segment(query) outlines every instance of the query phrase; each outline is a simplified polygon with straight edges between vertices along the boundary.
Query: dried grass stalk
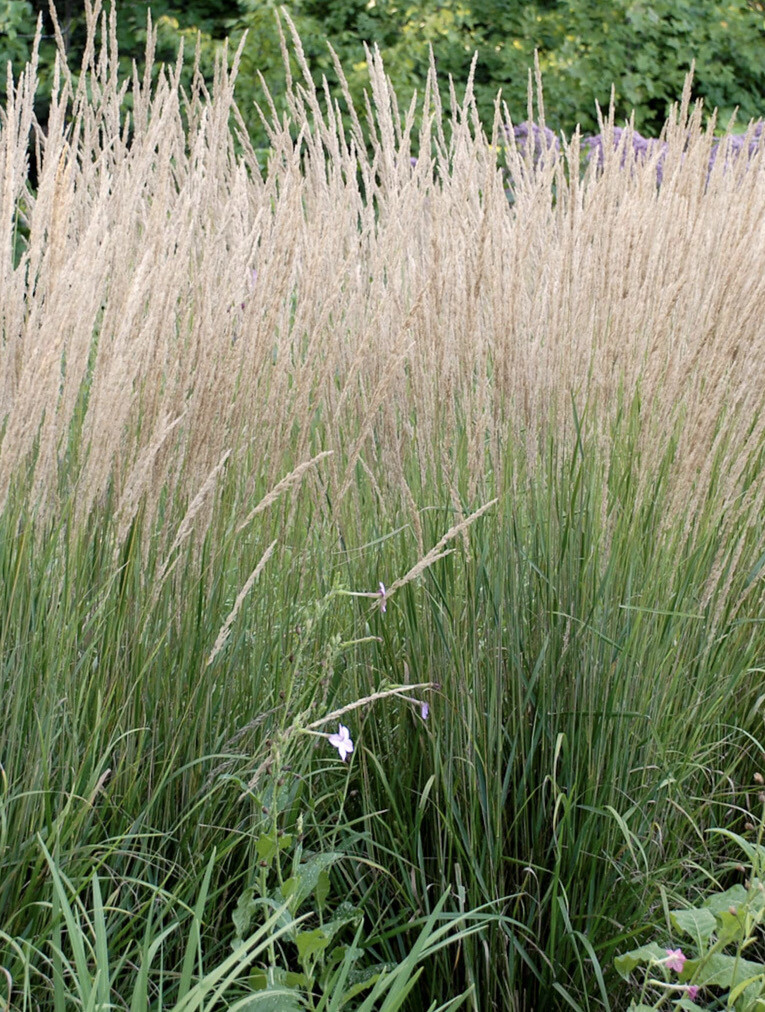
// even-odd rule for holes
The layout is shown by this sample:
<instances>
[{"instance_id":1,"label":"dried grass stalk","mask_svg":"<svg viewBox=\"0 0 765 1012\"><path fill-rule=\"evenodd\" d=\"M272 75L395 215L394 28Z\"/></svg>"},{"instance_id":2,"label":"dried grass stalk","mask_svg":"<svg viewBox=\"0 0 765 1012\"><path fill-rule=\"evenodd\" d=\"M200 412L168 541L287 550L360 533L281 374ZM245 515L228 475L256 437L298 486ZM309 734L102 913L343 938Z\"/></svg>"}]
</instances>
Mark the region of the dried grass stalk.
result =
<instances>
[{"instance_id":1,"label":"dried grass stalk","mask_svg":"<svg viewBox=\"0 0 765 1012\"><path fill-rule=\"evenodd\" d=\"M303 80L289 82L290 122L280 121L265 96L272 151L264 173L245 137L239 150L230 127L239 54L219 63L210 94L197 74L189 96L180 95L180 66L119 80L113 17L97 46L94 34L78 87L61 60L55 74L47 135L35 121L36 57L9 90L0 126L0 503L24 474L41 517L55 516L74 492L80 526L108 499L117 513L123 538L140 496L149 527L163 502L189 502L227 453L248 461L237 488L243 502L257 480L273 490L239 525L248 524L312 464L330 452L325 501L361 509L356 476L363 470L389 515L416 508L409 486L417 473L422 489L441 474L455 505L503 494L508 448L526 453L533 469L549 436L573 444L572 400L591 438L608 451L619 406L639 400L643 493L676 439L670 489L674 512L692 516L714 486L733 514L751 510L764 489L759 475L747 498L739 495L748 460L765 438L765 164L761 150L746 161L720 158L709 173L712 134L687 92L666 126L662 185L656 186L656 158L623 169L627 141L581 173L578 139L537 165L510 141L505 156L515 202L491 141L506 136L499 103L489 139L477 119L471 83L447 112L440 105L434 67L425 82L426 114L399 108L378 53L368 53L371 87L366 126L355 109L345 130L335 98L316 89L293 32ZM27 147L31 136L39 149L38 187L30 187ZM723 472L710 466L724 424L726 445ZM127 87L133 94L132 135L121 103ZM212 515L199 509L195 530L203 531Z\"/></svg>"}]
</instances>

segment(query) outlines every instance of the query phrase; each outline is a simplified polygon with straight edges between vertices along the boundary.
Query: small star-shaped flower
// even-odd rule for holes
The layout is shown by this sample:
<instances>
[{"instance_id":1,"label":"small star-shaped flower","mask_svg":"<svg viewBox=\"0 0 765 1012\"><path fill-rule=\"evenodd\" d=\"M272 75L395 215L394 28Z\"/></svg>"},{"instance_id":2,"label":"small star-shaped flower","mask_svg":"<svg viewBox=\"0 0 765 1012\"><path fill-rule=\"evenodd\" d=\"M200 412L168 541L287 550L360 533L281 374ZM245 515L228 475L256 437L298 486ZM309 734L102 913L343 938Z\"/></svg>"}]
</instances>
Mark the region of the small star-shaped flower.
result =
<instances>
[{"instance_id":1,"label":"small star-shaped flower","mask_svg":"<svg viewBox=\"0 0 765 1012\"><path fill-rule=\"evenodd\" d=\"M350 737L349 729L340 723L338 733L329 736L329 741L332 746L337 748L341 759L346 762L347 755L353 751L354 747L353 743Z\"/></svg>"}]
</instances>

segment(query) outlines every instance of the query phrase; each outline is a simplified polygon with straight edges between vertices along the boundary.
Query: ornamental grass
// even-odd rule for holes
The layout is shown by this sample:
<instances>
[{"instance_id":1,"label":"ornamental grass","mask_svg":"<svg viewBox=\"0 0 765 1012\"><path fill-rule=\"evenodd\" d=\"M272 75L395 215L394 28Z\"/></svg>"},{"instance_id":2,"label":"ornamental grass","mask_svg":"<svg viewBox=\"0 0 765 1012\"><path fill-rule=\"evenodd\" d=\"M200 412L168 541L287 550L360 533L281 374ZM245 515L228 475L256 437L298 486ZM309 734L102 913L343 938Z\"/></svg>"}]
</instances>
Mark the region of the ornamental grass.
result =
<instances>
[{"instance_id":1,"label":"ornamental grass","mask_svg":"<svg viewBox=\"0 0 765 1012\"><path fill-rule=\"evenodd\" d=\"M684 92L652 156L633 160L629 125L615 146L613 117L603 119L601 157L589 160L576 134L538 160L516 143L500 98L493 125L479 123L470 82L453 84L451 108L441 108L434 64L417 101L401 110L377 52L367 52L371 88L364 111L313 82L296 34L286 33L304 76L285 80L290 116L279 120L264 89L269 152L252 149L234 99L239 52L223 52L213 82L181 87L181 66L154 68L150 31L145 70L120 75L114 26L94 6L84 67L57 66L46 131L35 120L36 57L14 78L0 121L0 962L8 1009L197 1009L619 1009L626 997L612 958L662 930L669 881L700 889L706 860L726 861L725 837L706 830L757 822L753 775L763 767L765 384L765 176L762 133L719 143L714 120Z\"/></svg>"}]
</instances>

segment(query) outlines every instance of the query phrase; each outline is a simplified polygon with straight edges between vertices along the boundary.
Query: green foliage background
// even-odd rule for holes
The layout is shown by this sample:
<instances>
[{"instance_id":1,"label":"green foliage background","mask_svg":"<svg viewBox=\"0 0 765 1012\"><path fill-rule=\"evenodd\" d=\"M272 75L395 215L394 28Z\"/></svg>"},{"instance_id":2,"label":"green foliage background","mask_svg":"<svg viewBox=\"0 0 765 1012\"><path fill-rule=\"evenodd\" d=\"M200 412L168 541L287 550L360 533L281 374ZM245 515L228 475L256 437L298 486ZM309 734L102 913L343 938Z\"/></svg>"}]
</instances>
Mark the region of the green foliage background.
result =
<instances>
[{"instance_id":1,"label":"green foliage background","mask_svg":"<svg viewBox=\"0 0 765 1012\"><path fill-rule=\"evenodd\" d=\"M765 115L765 0L594 0L393 0L292 0L284 6L298 29L306 56L318 81L324 74L331 86L337 80L327 42L334 48L348 77L354 100L362 104L368 81L363 43L379 46L400 101L405 106L424 79L431 45L442 80L443 98L448 101L448 74L460 86L466 81L474 52L478 52L475 86L480 114L488 129L499 88L515 123L526 118L528 75L538 49L545 89L547 121L555 130L597 132L596 102L607 107L613 83L617 120L627 119L634 107L636 128L646 135L658 134L670 103L678 98L691 61L695 61L695 95L719 110L723 126L737 106L740 123ZM236 42L248 31L238 86L239 104L257 147L267 143L253 103L264 99L257 72L261 71L280 108L285 87L275 4L269 0L194 0L181 4L174 0L119 0L118 39L127 70L134 58L140 65L146 38L146 17L149 6L159 29L158 59L172 62L182 37L188 50L200 37L203 71L211 77L215 53L228 35ZM46 0L5 0L0 6L0 62L11 61L17 74L29 54L37 12L44 11L44 38L41 50L42 91L39 111L44 115L45 91L50 85L55 48ZM85 42L85 17L83 0L55 0L66 42L76 63Z\"/></svg>"}]
</instances>

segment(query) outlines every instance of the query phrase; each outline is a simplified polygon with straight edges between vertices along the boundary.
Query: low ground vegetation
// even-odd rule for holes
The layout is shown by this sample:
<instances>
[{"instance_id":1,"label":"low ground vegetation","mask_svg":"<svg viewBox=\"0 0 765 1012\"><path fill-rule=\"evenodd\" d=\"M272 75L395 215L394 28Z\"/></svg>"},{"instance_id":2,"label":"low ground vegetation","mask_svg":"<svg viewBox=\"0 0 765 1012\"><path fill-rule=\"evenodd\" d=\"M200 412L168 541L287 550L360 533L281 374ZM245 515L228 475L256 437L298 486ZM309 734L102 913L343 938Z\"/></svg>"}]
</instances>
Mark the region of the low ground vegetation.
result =
<instances>
[{"instance_id":1,"label":"low ground vegetation","mask_svg":"<svg viewBox=\"0 0 765 1012\"><path fill-rule=\"evenodd\" d=\"M615 146L613 119L601 123L601 156L587 160L576 134L536 159L505 130L501 106L490 137L480 127L470 86L443 111L432 69L420 103L403 112L374 54L370 106L343 130L338 95L319 95L308 74L289 82L289 120L264 113L272 155L262 170L238 119L233 93L238 55L217 66L214 88L179 89L180 68L122 82L109 36L93 45L88 73L73 81L61 64L45 137L34 129L35 62L16 82L0 123L0 699L0 965L8 1009L237 1009L620 1009L653 992L631 972L656 957L687 970L670 912L753 880L741 863L741 840L757 847L763 760L765 401L765 177L761 140L746 157L711 158L716 134L685 93L652 152L633 160L630 128ZM715 1006L714 980L668 998ZM37 189L28 186L28 137L39 146ZM755 963L762 943L756 925L744 935ZM129 125L121 107L124 87L133 91Z\"/></svg>"}]
</instances>

